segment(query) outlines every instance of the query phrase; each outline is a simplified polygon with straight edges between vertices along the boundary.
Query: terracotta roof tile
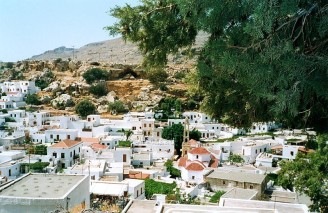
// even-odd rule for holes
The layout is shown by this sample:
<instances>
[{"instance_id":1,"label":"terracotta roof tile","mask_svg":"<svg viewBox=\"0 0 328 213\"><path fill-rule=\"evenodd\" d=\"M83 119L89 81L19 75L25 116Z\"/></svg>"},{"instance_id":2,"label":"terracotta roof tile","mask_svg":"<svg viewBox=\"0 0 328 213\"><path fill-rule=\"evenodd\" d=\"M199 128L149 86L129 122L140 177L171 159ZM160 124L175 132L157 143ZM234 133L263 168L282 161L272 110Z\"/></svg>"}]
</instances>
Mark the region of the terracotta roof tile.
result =
<instances>
[{"instance_id":1,"label":"terracotta roof tile","mask_svg":"<svg viewBox=\"0 0 328 213\"><path fill-rule=\"evenodd\" d=\"M83 137L79 138L81 142L95 143L99 143L99 139L97 138L90 138Z\"/></svg>"},{"instance_id":2,"label":"terracotta roof tile","mask_svg":"<svg viewBox=\"0 0 328 213\"><path fill-rule=\"evenodd\" d=\"M307 149L304 147L300 147L299 146L298 151L305 153L311 153L316 152L312 149Z\"/></svg>"},{"instance_id":3,"label":"terracotta roof tile","mask_svg":"<svg viewBox=\"0 0 328 213\"><path fill-rule=\"evenodd\" d=\"M98 150L101 149L106 149L109 147L98 143L93 143L92 145L91 143L91 148L94 149Z\"/></svg>"},{"instance_id":4,"label":"terracotta roof tile","mask_svg":"<svg viewBox=\"0 0 328 213\"><path fill-rule=\"evenodd\" d=\"M197 147L199 148L195 148L188 152L191 154L210 154L210 152L206 149L202 147Z\"/></svg>"},{"instance_id":5,"label":"terracotta roof tile","mask_svg":"<svg viewBox=\"0 0 328 213\"><path fill-rule=\"evenodd\" d=\"M51 147L54 148L69 148L74 146L82 142L71 140L66 139L66 140L61 141L52 145Z\"/></svg>"},{"instance_id":6,"label":"terracotta roof tile","mask_svg":"<svg viewBox=\"0 0 328 213\"><path fill-rule=\"evenodd\" d=\"M205 165L198 161L192 161L186 168L186 170L191 171L203 171L206 167Z\"/></svg>"},{"instance_id":7,"label":"terracotta roof tile","mask_svg":"<svg viewBox=\"0 0 328 213\"><path fill-rule=\"evenodd\" d=\"M181 167L185 167L186 165L187 159L188 161L187 157L181 157L178 161L178 166Z\"/></svg>"}]
</instances>

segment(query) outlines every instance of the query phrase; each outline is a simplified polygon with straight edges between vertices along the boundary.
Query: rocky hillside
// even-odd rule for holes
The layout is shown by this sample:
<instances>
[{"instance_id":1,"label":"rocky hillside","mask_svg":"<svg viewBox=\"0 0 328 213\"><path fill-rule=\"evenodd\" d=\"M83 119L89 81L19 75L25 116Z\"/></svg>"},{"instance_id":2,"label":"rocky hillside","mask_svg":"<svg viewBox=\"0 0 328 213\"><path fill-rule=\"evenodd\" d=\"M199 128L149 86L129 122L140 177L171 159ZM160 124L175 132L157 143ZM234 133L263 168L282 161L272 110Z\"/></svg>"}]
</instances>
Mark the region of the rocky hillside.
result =
<instances>
[{"instance_id":1,"label":"rocky hillside","mask_svg":"<svg viewBox=\"0 0 328 213\"><path fill-rule=\"evenodd\" d=\"M43 104L40 108L51 110L59 113L61 109L65 113L69 112L74 113L74 105L83 99L89 99L96 105L98 112L104 116L108 115L107 110L108 103L120 100L124 103L129 110L136 111L140 111L144 110L148 107L156 106L163 97L172 96L185 99L186 85L182 82L181 78L174 78L175 74L179 72L182 73L187 72L187 69L172 67L167 67L167 73L170 75L165 83L165 90L162 90L150 83L147 79L145 71L139 68L135 65L112 64L101 62L92 62L72 61L58 59L54 60L38 60L20 61L9 65L5 63L1 68L1 81L26 80L35 81L37 85L41 87L42 91L38 95ZM97 68L107 71L109 76L106 85L108 90L108 94L101 97L94 96L90 92L91 85L87 83L83 77L83 73L92 68Z\"/></svg>"},{"instance_id":2,"label":"rocky hillside","mask_svg":"<svg viewBox=\"0 0 328 213\"><path fill-rule=\"evenodd\" d=\"M124 42L122 38L117 38L115 39L93 43L88 44L77 49L62 47L47 51L39 55L33 56L28 60L54 60L60 58L64 60L70 59L74 59L74 61L82 61L86 62L97 61L104 63L119 64L138 64L142 61L142 57L136 45L129 42ZM178 54L170 57L170 65L186 63L192 63L192 61L188 60L182 54ZM196 41L193 48L198 48L203 45L208 37L205 33L200 33L197 37Z\"/></svg>"}]
</instances>

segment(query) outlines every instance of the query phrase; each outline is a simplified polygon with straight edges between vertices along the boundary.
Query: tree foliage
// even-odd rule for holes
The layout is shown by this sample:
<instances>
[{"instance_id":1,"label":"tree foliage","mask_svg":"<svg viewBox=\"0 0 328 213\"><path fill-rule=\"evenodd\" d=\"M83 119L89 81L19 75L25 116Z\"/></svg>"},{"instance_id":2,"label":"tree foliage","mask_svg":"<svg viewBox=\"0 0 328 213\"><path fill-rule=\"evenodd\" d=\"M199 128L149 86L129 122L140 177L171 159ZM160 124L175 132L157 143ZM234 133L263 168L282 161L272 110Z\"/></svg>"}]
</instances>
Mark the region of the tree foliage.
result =
<instances>
[{"instance_id":1,"label":"tree foliage","mask_svg":"<svg viewBox=\"0 0 328 213\"><path fill-rule=\"evenodd\" d=\"M109 79L109 73L105 70L104 70L97 68L93 68L88 70L82 75L84 79L85 79L88 84L91 84L96 81L105 80L105 81Z\"/></svg>"},{"instance_id":2,"label":"tree foliage","mask_svg":"<svg viewBox=\"0 0 328 213\"><path fill-rule=\"evenodd\" d=\"M108 104L108 110L112 113L116 114L117 113L124 113L129 111L127 107L125 106L123 102L119 100L115 100L114 102Z\"/></svg>"},{"instance_id":3,"label":"tree foliage","mask_svg":"<svg viewBox=\"0 0 328 213\"><path fill-rule=\"evenodd\" d=\"M189 136L190 139L195 139L193 140L199 141L201 137L201 132L196 129L192 129L194 130L190 131Z\"/></svg>"},{"instance_id":4,"label":"tree foliage","mask_svg":"<svg viewBox=\"0 0 328 213\"><path fill-rule=\"evenodd\" d=\"M176 152L179 153L181 152L182 145L183 139L183 134L184 128L182 124L173 124L172 126L166 127L163 129L162 134L162 138L170 140L174 140L174 144Z\"/></svg>"},{"instance_id":5,"label":"tree foliage","mask_svg":"<svg viewBox=\"0 0 328 213\"><path fill-rule=\"evenodd\" d=\"M155 180L151 179L146 179L145 182L145 194L147 199L150 199L153 195L154 194L164 194L168 195L170 194L174 194L174 193L173 189L176 187L176 183L174 182L170 184L169 183L157 182Z\"/></svg>"},{"instance_id":6,"label":"tree foliage","mask_svg":"<svg viewBox=\"0 0 328 213\"><path fill-rule=\"evenodd\" d=\"M136 43L144 56L144 66L149 67L164 67L167 62L168 54L176 53L182 48L189 47L193 44L198 33L204 32L208 35L208 39L200 51L194 51L198 54L197 69L192 84L203 97L202 109L214 118L236 126L250 126L251 122L275 120L283 122L290 127L297 127L314 126L318 128L326 126L328 119L328 94L326 89L328 85L328 77L327 73L328 63L328 5L327 1L313 0L285 0L279 1L245 0L232 1L192 0L143 0L141 5L133 7L129 6L117 7L111 10L111 15L118 18L118 22L107 28L111 34L121 34L124 39Z\"/></svg>"},{"instance_id":7,"label":"tree foliage","mask_svg":"<svg viewBox=\"0 0 328 213\"><path fill-rule=\"evenodd\" d=\"M92 85L89 90L90 93L98 97L104 96L107 95L108 91L107 85L106 82L99 82L99 83Z\"/></svg>"},{"instance_id":8,"label":"tree foliage","mask_svg":"<svg viewBox=\"0 0 328 213\"><path fill-rule=\"evenodd\" d=\"M306 155L302 154L298 154L294 161L283 161L280 163L281 169L278 174L278 184L283 186L285 188L293 189L293 186L298 192L304 193L310 197L314 204L311 206L312 210L321 210L321 212L326 212L328 204L328 161L328 134L325 134L318 137L318 150L314 153L310 153Z\"/></svg>"},{"instance_id":9,"label":"tree foliage","mask_svg":"<svg viewBox=\"0 0 328 213\"><path fill-rule=\"evenodd\" d=\"M91 114L94 114L96 112L96 108L94 104L89 101L89 100L86 99L81 101L76 105L75 109L76 113L82 117L85 117Z\"/></svg>"},{"instance_id":10,"label":"tree foliage","mask_svg":"<svg viewBox=\"0 0 328 213\"><path fill-rule=\"evenodd\" d=\"M36 94L29 94L28 96L27 94L26 101L25 99L26 104L36 105L40 105L42 103L39 98Z\"/></svg>"},{"instance_id":11,"label":"tree foliage","mask_svg":"<svg viewBox=\"0 0 328 213\"><path fill-rule=\"evenodd\" d=\"M180 170L177 169L173 167L173 161L171 160L167 160L164 165L164 167L165 165L168 172L169 172L172 178L181 177L181 173Z\"/></svg>"},{"instance_id":12,"label":"tree foliage","mask_svg":"<svg viewBox=\"0 0 328 213\"><path fill-rule=\"evenodd\" d=\"M239 155L230 153L229 157L228 158L229 161L236 163L243 163L244 161L244 159Z\"/></svg>"}]
</instances>

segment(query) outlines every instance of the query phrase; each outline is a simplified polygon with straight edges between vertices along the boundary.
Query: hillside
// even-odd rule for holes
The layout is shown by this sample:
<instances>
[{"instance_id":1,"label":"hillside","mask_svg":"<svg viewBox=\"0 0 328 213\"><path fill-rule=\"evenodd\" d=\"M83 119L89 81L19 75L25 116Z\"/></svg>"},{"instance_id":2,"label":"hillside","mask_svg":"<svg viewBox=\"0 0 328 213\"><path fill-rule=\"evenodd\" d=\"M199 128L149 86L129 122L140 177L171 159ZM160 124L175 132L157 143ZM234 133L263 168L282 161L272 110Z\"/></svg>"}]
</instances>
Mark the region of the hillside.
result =
<instances>
[{"instance_id":1,"label":"hillside","mask_svg":"<svg viewBox=\"0 0 328 213\"><path fill-rule=\"evenodd\" d=\"M81 47L77 49L62 47L57 48L53 50L49 50L39 55L32 56L29 60L52 60L60 58L66 60L70 57L72 59L74 54L74 60L77 61L77 60L87 62L96 61L105 63L118 64L140 64L142 60L142 56L136 45L130 42L126 42L121 38L115 38L117 39L108 40L100 42L91 43ZM169 64L180 64L188 62L192 63L193 61L188 60L180 54L176 54L178 55L172 56L171 55ZM195 43L193 47L197 49L202 46L208 37L205 33L200 33L197 37Z\"/></svg>"}]
</instances>

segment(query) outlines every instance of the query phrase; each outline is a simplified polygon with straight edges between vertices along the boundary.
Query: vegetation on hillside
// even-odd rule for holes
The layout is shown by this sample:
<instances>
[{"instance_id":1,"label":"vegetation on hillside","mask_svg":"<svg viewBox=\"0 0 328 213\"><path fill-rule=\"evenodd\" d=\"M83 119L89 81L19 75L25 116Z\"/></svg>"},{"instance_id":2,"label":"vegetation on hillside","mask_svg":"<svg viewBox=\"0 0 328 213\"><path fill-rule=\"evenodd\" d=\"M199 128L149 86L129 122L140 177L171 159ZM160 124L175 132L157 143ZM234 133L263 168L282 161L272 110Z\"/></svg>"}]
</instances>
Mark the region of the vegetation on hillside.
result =
<instances>
[{"instance_id":1,"label":"vegetation on hillside","mask_svg":"<svg viewBox=\"0 0 328 213\"><path fill-rule=\"evenodd\" d=\"M86 99L85 99L81 101L76 105L75 110L75 112L80 116L84 118L91 114L94 114L96 112L96 108L95 105L88 100Z\"/></svg>"},{"instance_id":2,"label":"vegetation on hillside","mask_svg":"<svg viewBox=\"0 0 328 213\"><path fill-rule=\"evenodd\" d=\"M88 70L82 75L84 79L85 79L88 84L91 84L96 81L105 80L105 81L109 79L109 75L108 71L100 69L101 68L92 68Z\"/></svg>"},{"instance_id":3,"label":"vegetation on hillside","mask_svg":"<svg viewBox=\"0 0 328 213\"><path fill-rule=\"evenodd\" d=\"M166 66L169 54L176 53L182 48L191 46L195 41L196 35L202 31L208 34L209 38L201 50L197 52L197 66L191 83L202 97L202 109L214 118L234 126L248 127L252 122L276 120L285 124L289 127L304 127L308 126L326 129L328 122L328 112L326 108L328 101L328 95L326 91L328 84L328 77L326 73L328 66L328 44L327 40L328 32L328 17L327 2L315 0L293 1L288 0L278 1L264 1L260 0L234 1L223 0L219 4L215 1L182 0L178 1L170 0L161 1L144 1L139 5L133 7L129 5L112 9L110 14L118 19L117 23L107 28L112 35L121 34L124 39L136 43L144 56L144 66L158 70Z\"/></svg>"}]
</instances>

